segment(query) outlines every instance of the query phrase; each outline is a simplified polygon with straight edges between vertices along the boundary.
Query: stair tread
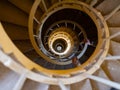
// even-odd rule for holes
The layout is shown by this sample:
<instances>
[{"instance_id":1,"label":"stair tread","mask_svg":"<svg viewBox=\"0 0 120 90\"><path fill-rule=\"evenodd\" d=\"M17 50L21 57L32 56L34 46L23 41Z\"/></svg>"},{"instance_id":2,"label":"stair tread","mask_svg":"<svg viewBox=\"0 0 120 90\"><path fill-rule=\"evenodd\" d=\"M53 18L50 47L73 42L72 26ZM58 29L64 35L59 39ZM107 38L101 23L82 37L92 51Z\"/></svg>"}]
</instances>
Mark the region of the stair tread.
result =
<instances>
[{"instance_id":1,"label":"stair tread","mask_svg":"<svg viewBox=\"0 0 120 90\"><path fill-rule=\"evenodd\" d=\"M12 90L14 86L18 80L19 79L19 75L6 67L2 64L0 62L0 90L9 90L7 89Z\"/></svg>"},{"instance_id":2,"label":"stair tread","mask_svg":"<svg viewBox=\"0 0 120 90\"><path fill-rule=\"evenodd\" d=\"M59 86L57 85L50 85L48 90L61 90Z\"/></svg>"},{"instance_id":3,"label":"stair tread","mask_svg":"<svg viewBox=\"0 0 120 90\"><path fill-rule=\"evenodd\" d=\"M49 85L41 83L40 83L27 79L22 89L23 90L48 90Z\"/></svg>"},{"instance_id":4,"label":"stair tread","mask_svg":"<svg viewBox=\"0 0 120 90\"><path fill-rule=\"evenodd\" d=\"M51 2L56 0L45 0L44 0L45 4L46 4L47 8L51 8L49 7L54 4ZM59 2L58 1L58 0L55 1Z\"/></svg>"},{"instance_id":5,"label":"stair tread","mask_svg":"<svg viewBox=\"0 0 120 90\"><path fill-rule=\"evenodd\" d=\"M97 3L93 6L96 7L101 4L104 0L97 0Z\"/></svg>"},{"instance_id":6,"label":"stair tread","mask_svg":"<svg viewBox=\"0 0 120 90\"><path fill-rule=\"evenodd\" d=\"M36 58L39 57L39 56L35 50L31 50L33 51L30 51L27 53L24 54L33 61L35 61Z\"/></svg>"},{"instance_id":7,"label":"stair tread","mask_svg":"<svg viewBox=\"0 0 120 90\"><path fill-rule=\"evenodd\" d=\"M116 12L115 15L114 13L112 17L107 20L107 22L108 26L115 27L120 27L120 18L119 20L120 16L120 11Z\"/></svg>"},{"instance_id":8,"label":"stair tread","mask_svg":"<svg viewBox=\"0 0 120 90\"><path fill-rule=\"evenodd\" d=\"M29 13L31 9L33 2L32 0L7 0L10 2L15 5L15 6L19 8L27 13Z\"/></svg>"},{"instance_id":9,"label":"stair tread","mask_svg":"<svg viewBox=\"0 0 120 90\"><path fill-rule=\"evenodd\" d=\"M89 79L87 79L85 80L71 85L71 90L92 90L92 87Z\"/></svg>"},{"instance_id":10,"label":"stair tread","mask_svg":"<svg viewBox=\"0 0 120 90\"><path fill-rule=\"evenodd\" d=\"M25 74L27 73L23 73L20 77L16 84L15 85L13 89L14 90L21 90L27 78Z\"/></svg>"},{"instance_id":11,"label":"stair tread","mask_svg":"<svg viewBox=\"0 0 120 90\"><path fill-rule=\"evenodd\" d=\"M29 39L28 30L28 28L20 26L14 24L3 22L2 23L2 24L6 32L12 40L24 40Z\"/></svg>"},{"instance_id":12,"label":"stair tread","mask_svg":"<svg viewBox=\"0 0 120 90\"><path fill-rule=\"evenodd\" d=\"M1 0L0 3L0 12L1 10L0 16L0 20L3 21L15 24L23 26L27 26L28 24L28 15L26 14L18 8L13 5L6 0Z\"/></svg>"},{"instance_id":13,"label":"stair tread","mask_svg":"<svg viewBox=\"0 0 120 90\"><path fill-rule=\"evenodd\" d=\"M120 66L120 62L116 60L111 61L113 60L108 60L110 61L105 61L102 65L102 67L107 74L109 78L113 81L118 82L120 83L120 77L119 79L120 73L120 69L119 71Z\"/></svg>"},{"instance_id":14,"label":"stair tread","mask_svg":"<svg viewBox=\"0 0 120 90\"><path fill-rule=\"evenodd\" d=\"M95 88L92 90L110 90L111 87L100 83L95 81L91 80L92 87ZM100 69L93 74L96 76L101 77L109 80L109 79L104 71L100 68Z\"/></svg>"},{"instance_id":15,"label":"stair tread","mask_svg":"<svg viewBox=\"0 0 120 90\"><path fill-rule=\"evenodd\" d=\"M48 90L63 90L65 89L61 89L60 86L56 85L50 85ZM70 90L70 85L65 85L65 87L68 88L64 90Z\"/></svg>"},{"instance_id":16,"label":"stair tread","mask_svg":"<svg viewBox=\"0 0 120 90\"><path fill-rule=\"evenodd\" d=\"M110 35L113 35L119 32L120 32L120 27L112 27L114 28L110 27L109 26ZM112 39L112 40L120 43L120 35L118 35L118 36Z\"/></svg>"},{"instance_id":17,"label":"stair tread","mask_svg":"<svg viewBox=\"0 0 120 90\"><path fill-rule=\"evenodd\" d=\"M44 66L44 65L47 61L39 57L38 57L34 59L34 63L35 62L40 65Z\"/></svg>"},{"instance_id":18,"label":"stair tread","mask_svg":"<svg viewBox=\"0 0 120 90\"><path fill-rule=\"evenodd\" d=\"M104 0L101 4L96 7L96 9L102 13L103 15L107 15L108 14L113 10L117 7L115 6L118 6L120 4L120 0ZM107 7L106 8L106 6L107 6Z\"/></svg>"},{"instance_id":19,"label":"stair tread","mask_svg":"<svg viewBox=\"0 0 120 90\"><path fill-rule=\"evenodd\" d=\"M55 66L53 65L56 65L49 62L46 64L46 68L50 69L54 69Z\"/></svg>"},{"instance_id":20,"label":"stair tread","mask_svg":"<svg viewBox=\"0 0 120 90\"><path fill-rule=\"evenodd\" d=\"M33 0L17 0L19 1L15 0L9 0L9 2L10 2L16 6L16 7L20 8L20 9L28 14L29 14L32 6L34 2ZM42 15L42 12L40 8L38 8L37 12L36 10L36 15L34 15L38 18L39 16L39 20L41 15ZM26 6L27 6L27 7L26 8ZM39 10L39 11L38 12L38 10Z\"/></svg>"},{"instance_id":21,"label":"stair tread","mask_svg":"<svg viewBox=\"0 0 120 90\"><path fill-rule=\"evenodd\" d=\"M107 79L109 79L106 74L104 70L101 68L95 72L94 75Z\"/></svg>"},{"instance_id":22,"label":"stair tread","mask_svg":"<svg viewBox=\"0 0 120 90\"><path fill-rule=\"evenodd\" d=\"M55 68L56 70L63 69L64 69L64 66L60 65L56 65Z\"/></svg>"},{"instance_id":23,"label":"stair tread","mask_svg":"<svg viewBox=\"0 0 120 90\"><path fill-rule=\"evenodd\" d=\"M14 43L23 53L31 49L32 48L34 47L32 46L30 41L28 40L15 40L13 41Z\"/></svg>"},{"instance_id":24,"label":"stair tread","mask_svg":"<svg viewBox=\"0 0 120 90\"><path fill-rule=\"evenodd\" d=\"M120 43L116 42L111 40L110 44L110 48L109 51L111 55L120 55Z\"/></svg>"},{"instance_id":25,"label":"stair tread","mask_svg":"<svg viewBox=\"0 0 120 90\"><path fill-rule=\"evenodd\" d=\"M58 0L51 0L51 3L52 5L58 2Z\"/></svg>"},{"instance_id":26,"label":"stair tread","mask_svg":"<svg viewBox=\"0 0 120 90\"><path fill-rule=\"evenodd\" d=\"M17 6L17 7L10 5L12 4L7 3L7 5L3 3L3 4L4 5L0 4L0 9L7 11L9 12L2 12L2 14L0 14L0 20L11 23L18 24L16 25L4 25L5 28L8 33L10 33L10 36L12 40L18 40L14 42L22 52L26 51L32 48L31 43L29 42L25 42L27 41L22 39L28 39L27 29L25 27L27 26L28 20L28 16L23 12L29 13L31 8L32 3L30 3L28 7L26 7L27 5L25 4L30 1L28 0L17 1L15 0L9 0L9 1ZM104 71L101 69L98 71L97 71L95 75L96 75L103 78L110 79L108 77L112 77L111 78L111 79L117 81L115 82L120 82L120 77L119 79L120 71L117 69L120 68L120 64L119 61L105 61L105 66L104 66L109 74L109 76L107 77L108 74L106 75ZM99 83L94 83L93 89L92 88L91 83L89 79L88 79L81 82L77 83L71 85L71 90L91 90L95 89L96 90L108 90L111 88L109 87ZM39 83L31 80L27 80L24 85L22 89L23 90L48 90L49 87L49 90L61 90L59 86L50 85L50 86L46 84ZM10 78L7 76L11 75L11 71L10 74L5 70L5 71L2 71L3 66L2 65L0 72L1 70L0 76L4 77L5 78L1 79L0 80L3 80L3 82L0 82L0 87L2 87L1 90L7 90L9 86L11 88L11 85L13 85L12 88L15 85L16 81L17 79L18 81L18 77L13 75L14 76L10 76ZM120 4L120 2L120 0L104 0L104 2L96 8L101 11L103 15L105 15L111 12L116 6ZM113 38L114 41L111 41L110 52L110 54L115 55L120 55L120 43L117 42L120 42L120 34L119 37ZM118 19L120 15L120 11L116 13L115 13L107 22L109 26L113 26L116 27L120 26L120 20ZM110 32L112 36L115 33L119 32L120 29L116 28L117 29L111 29L110 27ZM30 55L30 58L35 58L39 55L37 55L33 52L29 52L28 55ZM49 63L47 65L48 68L52 68L53 64ZM22 34L25 33L25 36L18 36ZM13 80L11 84L11 78L13 79L14 77L15 81ZM24 26L24 28L22 27L16 26L19 25ZM14 33L19 33L19 35L14 35ZM52 0L52 2L57 1L59 0ZM12 15L8 14L5 13L12 13ZM18 6L21 10L20 10L17 8ZM17 19L13 17L18 17L18 19ZM21 30L21 32L18 32L18 30ZM88 58L86 55L84 58ZM1 0L4 2L7 2L5 1ZM2 9L3 7L5 9ZM22 9L24 11L21 11ZM118 2L119 2L119 3L115 3ZM7 85L9 84L10 86ZM26 3L24 2L26 1ZM112 8L111 6L112 4ZM3 86L4 84L4 88ZM33 0L30 0L31 1ZM106 7L107 6L109 7ZM104 9L105 8L107 9ZM21 41L18 41L19 40ZM9 78L6 78L7 77ZM13 84L14 82L14 85Z\"/></svg>"}]
</instances>

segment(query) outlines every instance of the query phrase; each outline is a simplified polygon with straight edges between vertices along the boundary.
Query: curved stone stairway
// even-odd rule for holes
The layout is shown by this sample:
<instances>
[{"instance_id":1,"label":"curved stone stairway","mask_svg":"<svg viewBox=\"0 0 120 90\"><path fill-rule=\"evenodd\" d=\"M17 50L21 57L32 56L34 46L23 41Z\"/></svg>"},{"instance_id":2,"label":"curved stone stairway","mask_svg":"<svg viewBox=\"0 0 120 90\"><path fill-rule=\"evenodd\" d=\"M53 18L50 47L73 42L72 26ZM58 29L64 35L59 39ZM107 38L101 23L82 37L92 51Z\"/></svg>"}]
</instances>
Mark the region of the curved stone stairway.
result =
<instances>
[{"instance_id":1,"label":"curved stone stairway","mask_svg":"<svg viewBox=\"0 0 120 90\"><path fill-rule=\"evenodd\" d=\"M120 55L120 4L120 0L79 0L93 7L99 11L104 17L106 21L109 28L110 35L111 36L106 39L110 39L110 44L108 53L104 60L103 64L100 67L98 66L99 69L91 75L89 74L83 73L81 77L74 78L70 78L66 79L69 83L70 82L74 81L74 83L68 84L67 85L65 80L63 79L68 77L66 75L62 80L60 77L52 78L52 76L46 76L50 71L45 70L47 74L44 73L44 74L33 68L31 68L32 64L28 65L28 67L24 67L25 64L29 64L29 62L25 62L28 56L29 58L36 61L37 63L43 64L46 68L51 68L56 67L46 62L42 63L37 61L39 57L34 51L34 49L30 42L28 32L28 24L29 16L33 3L34 5L34 0L1 0L0 3L0 19L1 23L0 28L0 43L1 47L0 52L0 62L1 60L0 67L0 90L115 90L120 89L120 76L119 78L120 72L119 70L120 66L120 61L119 63ZM37 23L39 23L38 19L45 13L50 6L58 2L60 2L63 0L42 0L42 4L40 4L38 9L35 15L34 21L35 21L34 29L36 29ZM27 57L23 56L23 54L19 54L20 52L24 53ZM45 72L43 68L40 68L40 70ZM85 75L85 79L81 81L80 78L84 78ZM9 39L5 33L9 35L10 39ZM11 38L12 42L13 40L13 43L9 43ZM17 48L13 48L15 44ZM19 62L20 59L23 63ZM67 68L70 67L66 66ZM60 68L59 65L58 68Z\"/></svg>"}]
</instances>

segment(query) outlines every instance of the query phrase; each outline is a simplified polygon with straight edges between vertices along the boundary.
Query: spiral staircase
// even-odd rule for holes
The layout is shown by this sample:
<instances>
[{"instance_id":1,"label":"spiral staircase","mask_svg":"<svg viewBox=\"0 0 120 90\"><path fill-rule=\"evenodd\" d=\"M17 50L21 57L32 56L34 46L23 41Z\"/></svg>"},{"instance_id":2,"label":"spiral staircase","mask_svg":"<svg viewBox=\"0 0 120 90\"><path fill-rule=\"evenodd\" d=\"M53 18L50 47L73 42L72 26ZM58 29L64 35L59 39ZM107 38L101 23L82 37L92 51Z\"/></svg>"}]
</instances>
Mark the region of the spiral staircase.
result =
<instances>
[{"instance_id":1,"label":"spiral staircase","mask_svg":"<svg viewBox=\"0 0 120 90\"><path fill-rule=\"evenodd\" d=\"M120 55L120 0L0 0L0 36L0 90L120 90L120 61L119 63Z\"/></svg>"}]
</instances>

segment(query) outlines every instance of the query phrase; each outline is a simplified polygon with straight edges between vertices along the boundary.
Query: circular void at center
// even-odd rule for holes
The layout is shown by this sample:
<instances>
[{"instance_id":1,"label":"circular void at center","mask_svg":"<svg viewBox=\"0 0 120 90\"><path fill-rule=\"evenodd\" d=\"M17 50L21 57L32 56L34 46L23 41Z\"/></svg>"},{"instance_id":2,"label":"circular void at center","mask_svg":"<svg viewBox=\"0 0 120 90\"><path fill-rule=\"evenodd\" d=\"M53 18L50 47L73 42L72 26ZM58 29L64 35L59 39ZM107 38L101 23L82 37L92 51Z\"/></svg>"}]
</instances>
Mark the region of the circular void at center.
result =
<instances>
[{"instance_id":1,"label":"circular void at center","mask_svg":"<svg viewBox=\"0 0 120 90\"><path fill-rule=\"evenodd\" d=\"M96 48L98 41L98 32L95 24L88 14L87 16L87 14L85 12L75 9L69 8L64 8L53 13L48 16L43 20L43 24L40 28L38 35L39 37L37 40L37 44L38 44L41 51L43 53L52 60L51 61L56 63L52 63L61 66L71 65L72 66L66 69L73 68L77 65L74 65L73 61L76 57L77 62L78 60L79 65L85 63L89 58L92 54Z\"/></svg>"}]
</instances>

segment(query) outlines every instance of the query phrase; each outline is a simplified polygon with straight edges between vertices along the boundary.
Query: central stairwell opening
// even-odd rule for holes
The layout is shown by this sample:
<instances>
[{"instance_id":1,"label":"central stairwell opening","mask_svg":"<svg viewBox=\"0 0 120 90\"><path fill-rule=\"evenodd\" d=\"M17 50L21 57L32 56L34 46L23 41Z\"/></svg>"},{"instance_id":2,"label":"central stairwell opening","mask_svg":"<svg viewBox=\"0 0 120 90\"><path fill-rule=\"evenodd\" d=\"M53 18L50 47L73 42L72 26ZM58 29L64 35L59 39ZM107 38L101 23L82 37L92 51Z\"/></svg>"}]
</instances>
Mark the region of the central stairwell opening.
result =
<instances>
[{"instance_id":1,"label":"central stairwell opening","mask_svg":"<svg viewBox=\"0 0 120 90\"><path fill-rule=\"evenodd\" d=\"M1 31L0 36L0 62L1 71L0 75L2 76L0 80L0 84L1 90L8 90L8 88L11 90L64 90L112 90L116 88L120 89L120 84L119 76L120 72L117 70L120 66L119 62L120 56L119 50L120 32L119 24L120 22L119 16L120 2L119 0L68 0L7 0L0 0L0 19L1 23L0 28ZM6 83L10 84L5 87Z\"/></svg>"}]
</instances>

